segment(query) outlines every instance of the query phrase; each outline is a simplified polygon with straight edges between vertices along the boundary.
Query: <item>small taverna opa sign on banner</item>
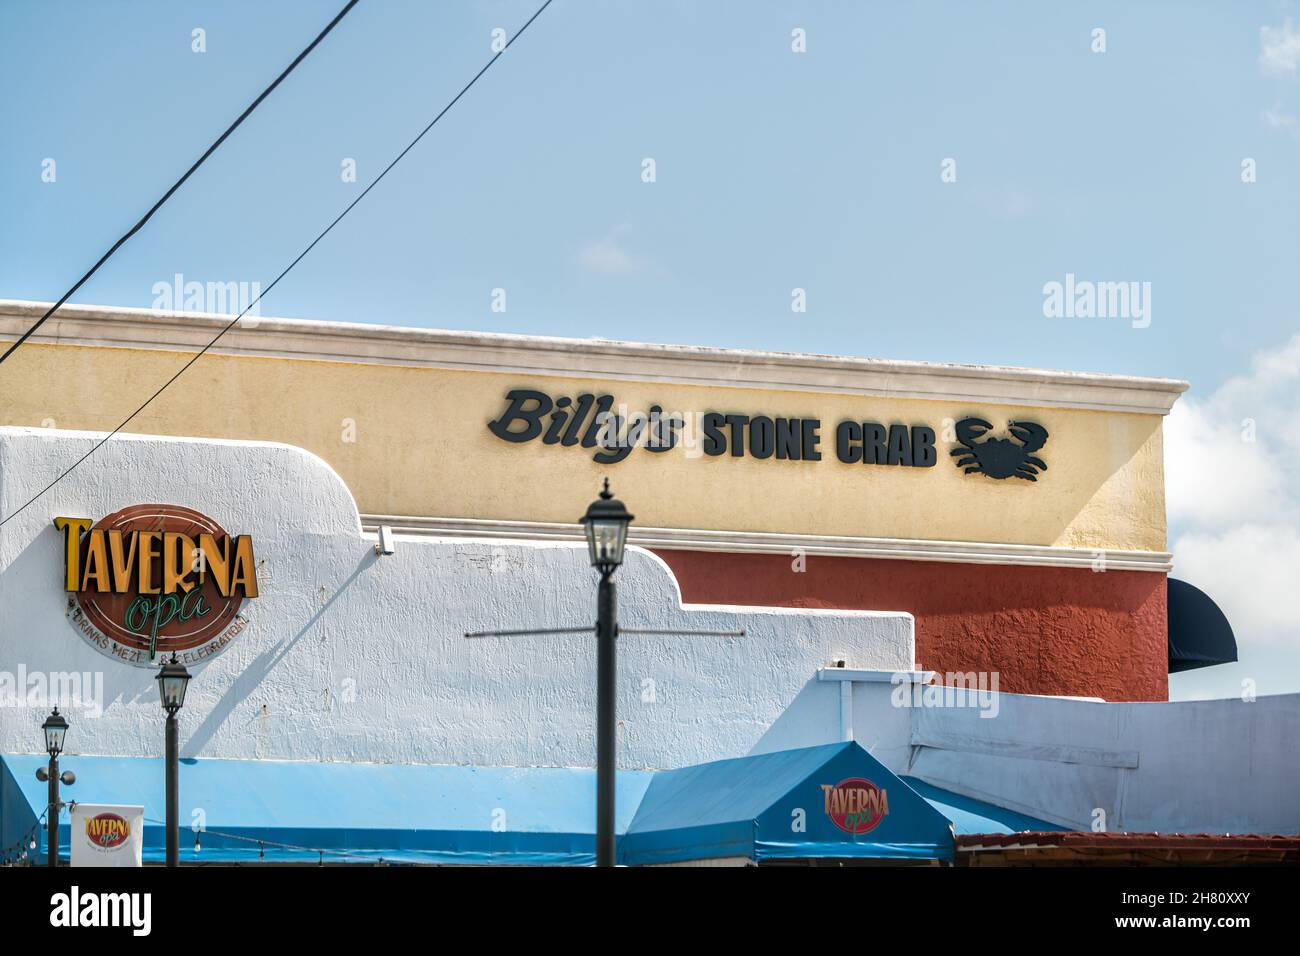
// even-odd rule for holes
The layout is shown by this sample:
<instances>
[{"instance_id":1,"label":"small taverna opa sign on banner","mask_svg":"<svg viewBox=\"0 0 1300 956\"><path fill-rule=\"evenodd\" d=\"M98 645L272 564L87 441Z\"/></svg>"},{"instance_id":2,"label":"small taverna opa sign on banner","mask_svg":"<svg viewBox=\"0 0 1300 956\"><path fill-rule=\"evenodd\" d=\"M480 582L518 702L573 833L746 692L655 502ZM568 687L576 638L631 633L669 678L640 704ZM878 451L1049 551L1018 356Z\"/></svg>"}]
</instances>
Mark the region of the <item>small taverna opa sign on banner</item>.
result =
<instances>
[{"instance_id":1,"label":"small taverna opa sign on banner","mask_svg":"<svg viewBox=\"0 0 1300 956\"><path fill-rule=\"evenodd\" d=\"M118 806L78 803L71 809L71 865L98 867L140 867L142 863L143 806Z\"/></svg>"}]
</instances>

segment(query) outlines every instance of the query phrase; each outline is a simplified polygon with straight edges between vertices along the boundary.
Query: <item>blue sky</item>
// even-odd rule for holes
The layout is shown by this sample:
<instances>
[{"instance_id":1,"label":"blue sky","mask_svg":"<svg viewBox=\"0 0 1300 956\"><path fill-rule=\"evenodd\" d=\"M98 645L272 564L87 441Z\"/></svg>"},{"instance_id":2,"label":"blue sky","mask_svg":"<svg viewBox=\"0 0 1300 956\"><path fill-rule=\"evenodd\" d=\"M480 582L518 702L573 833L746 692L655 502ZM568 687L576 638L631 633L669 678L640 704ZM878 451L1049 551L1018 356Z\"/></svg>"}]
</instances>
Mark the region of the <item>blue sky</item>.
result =
<instances>
[{"instance_id":1,"label":"blue sky","mask_svg":"<svg viewBox=\"0 0 1300 956\"><path fill-rule=\"evenodd\" d=\"M264 315L1150 374L1189 379L1193 392L1171 431L1171 456L1199 474L1190 486L1171 472L1171 543L1186 545L1188 577L1247 618L1241 665L1175 678L1174 694L1236 694L1241 678L1259 679L1259 693L1300 690L1300 616L1252 620L1263 578L1300 571L1299 362L1295 274L1300 255L1300 14L1296 3L1014 3L686 2L645 4L558 0L405 161L261 305ZM0 7L0 297L52 300L89 266L336 12L343 2L5 2ZM153 284L181 272L188 280L269 282L363 187L340 180L341 161L353 157L367 183L487 60L492 28L517 29L537 3L365 0L74 302L149 306ZM1070 273L1087 280L1151 282L1151 324L1043 317L1043 286ZM1232 586L1217 571L1231 546L1269 564ZM1244 450L1236 431L1243 416L1260 422L1259 439ZM1246 460L1247 473L1216 472L1200 458ZM806 289L808 312L790 312L794 287ZM792 29L807 31L807 53L791 52ZM43 159L56 159L57 183L41 182ZM940 163L956 159L957 182L941 182ZM192 29L206 30L206 53L191 51ZM507 290L507 311L490 310L494 288ZM1242 160L1254 160L1257 181L1242 183ZM656 182L641 179L645 157L656 160ZM1093 29L1105 29L1106 52L1093 52Z\"/></svg>"}]
</instances>

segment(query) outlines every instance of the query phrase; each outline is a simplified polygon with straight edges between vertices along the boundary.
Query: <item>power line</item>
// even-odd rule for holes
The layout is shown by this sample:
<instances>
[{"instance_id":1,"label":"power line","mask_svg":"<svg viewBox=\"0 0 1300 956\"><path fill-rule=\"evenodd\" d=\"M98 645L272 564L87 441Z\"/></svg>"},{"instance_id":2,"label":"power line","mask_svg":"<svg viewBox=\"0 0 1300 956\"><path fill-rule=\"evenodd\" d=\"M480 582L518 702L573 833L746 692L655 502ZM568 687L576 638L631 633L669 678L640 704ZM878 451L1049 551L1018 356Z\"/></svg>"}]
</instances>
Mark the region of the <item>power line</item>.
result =
<instances>
[{"instance_id":1,"label":"power line","mask_svg":"<svg viewBox=\"0 0 1300 956\"><path fill-rule=\"evenodd\" d=\"M114 255L116 251L138 232L170 198L243 122L314 49L360 0L349 0L343 8L317 36L208 148L199 158L165 193L134 226L118 239L106 253L25 332L0 356L1 364L29 338Z\"/></svg>"},{"instance_id":2,"label":"power line","mask_svg":"<svg viewBox=\"0 0 1300 956\"><path fill-rule=\"evenodd\" d=\"M507 42L423 129L343 211L263 290L170 378L134 411L52 481L11 514L0 520L0 528L40 498L92 455L133 420L154 400L198 360L291 271L420 141L527 29L554 0L546 0Z\"/></svg>"}]
</instances>

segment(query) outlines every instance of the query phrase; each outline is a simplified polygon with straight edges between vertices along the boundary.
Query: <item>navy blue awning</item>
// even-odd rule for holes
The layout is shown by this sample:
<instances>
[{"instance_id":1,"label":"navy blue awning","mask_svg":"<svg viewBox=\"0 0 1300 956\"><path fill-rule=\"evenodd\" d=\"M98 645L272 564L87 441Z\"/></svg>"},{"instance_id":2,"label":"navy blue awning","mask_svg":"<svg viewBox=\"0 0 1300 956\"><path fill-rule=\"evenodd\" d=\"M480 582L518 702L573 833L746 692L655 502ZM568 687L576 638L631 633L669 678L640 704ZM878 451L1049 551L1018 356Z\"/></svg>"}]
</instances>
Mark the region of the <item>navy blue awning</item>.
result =
<instances>
[{"instance_id":1,"label":"navy blue awning","mask_svg":"<svg viewBox=\"0 0 1300 956\"><path fill-rule=\"evenodd\" d=\"M1213 600L1199 589L1185 582L1169 577L1167 581L1168 648L1168 673L1175 673L1213 665L1234 662L1238 659L1235 637L1226 616Z\"/></svg>"}]
</instances>

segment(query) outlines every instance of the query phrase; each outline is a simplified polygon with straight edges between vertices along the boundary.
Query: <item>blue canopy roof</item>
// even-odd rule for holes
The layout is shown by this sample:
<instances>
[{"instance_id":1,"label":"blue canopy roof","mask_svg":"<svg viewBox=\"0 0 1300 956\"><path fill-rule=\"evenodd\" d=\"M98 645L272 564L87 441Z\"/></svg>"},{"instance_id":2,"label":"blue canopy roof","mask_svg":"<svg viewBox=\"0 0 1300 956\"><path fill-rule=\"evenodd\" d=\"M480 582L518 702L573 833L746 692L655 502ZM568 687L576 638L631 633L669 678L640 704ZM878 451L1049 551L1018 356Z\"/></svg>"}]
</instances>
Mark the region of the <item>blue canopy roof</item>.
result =
<instances>
[{"instance_id":1,"label":"blue canopy roof","mask_svg":"<svg viewBox=\"0 0 1300 956\"><path fill-rule=\"evenodd\" d=\"M589 769L360 764L204 759L186 759L180 768L181 862L354 862L584 865L594 862L595 774ZM61 792L64 800L144 806L144 861L162 861L165 848L164 768L162 759L65 755L60 766L76 771L77 783ZM4 848L24 837L47 801L46 785L35 780L35 770L47 762L44 756L3 756L0 760L13 787L0 787ZM624 770L617 776L617 830L625 830L653 773ZM195 853L192 808L202 808L201 850ZM67 858L70 819L64 810L60 843L63 858ZM22 792L24 807L11 806L15 791Z\"/></svg>"},{"instance_id":2,"label":"blue canopy roof","mask_svg":"<svg viewBox=\"0 0 1300 956\"><path fill-rule=\"evenodd\" d=\"M588 865L594 862L595 779L592 769L353 764L187 758L181 766L181 862L375 862L441 864ZM618 862L636 864L729 857L765 860L820 857L949 860L953 858L952 819L960 832L1004 833L1057 827L895 776L858 745L850 742L717 761L670 771L620 771L617 778ZM60 763L79 777L62 797L90 804L144 805L143 855L146 862L161 862L164 855L164 768L162 759L66 755ZM0 756L0 852L9 855L25 848L48 796L34 772L46 763L44 755ZM61 857L67 860L70 822L66 809L61 815ZM193 807L202 809L200 850L194 850ZM43 856L44 834L38 831L34 856Z\"/></svg>"},{"instance_id":3,"label":"blue canopy roof","mask_svg":"<svg viewBox=\"0 0 1300 956\"><path fill-rule=\"evenodd\" d=\"M955 834L959 836L979 834L1006 834L1028 832L1062 831L1068 829L1040 819L933 786L911 776L903 776L902 779L948 819L952 822Z\"/></svg>"},{"instance_id":4,"label":"blue canopy roof","mask_svg":"<svg viewBox=\"0 0 1300 956\"><path fill-rule=\"evenodd\" d=\"M953 834L947 819L854 741L743 757L656 773L620 846L620 860L631 865L741 856L755 861L796 858L953 859ZM870 792L872 787L879 793L873 805L858 811L862 798L840 796L846 791ZM860 813L860 817L845 819L837 810Z\"/></svg>"}]
</instances>

